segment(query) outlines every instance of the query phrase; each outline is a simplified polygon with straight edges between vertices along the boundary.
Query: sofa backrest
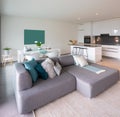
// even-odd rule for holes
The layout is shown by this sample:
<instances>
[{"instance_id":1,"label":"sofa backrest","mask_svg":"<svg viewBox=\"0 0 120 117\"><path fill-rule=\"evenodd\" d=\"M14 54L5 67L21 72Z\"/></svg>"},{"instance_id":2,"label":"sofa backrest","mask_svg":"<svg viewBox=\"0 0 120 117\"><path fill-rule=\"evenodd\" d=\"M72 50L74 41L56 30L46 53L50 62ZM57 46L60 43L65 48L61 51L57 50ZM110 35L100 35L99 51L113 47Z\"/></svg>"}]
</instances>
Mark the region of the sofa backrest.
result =
<instances>
[{"instance_id":1,"label":"sofa backrest","mask_svg":"<svg viewBox=\"0 0 120 117\"><path fill-rule=\"evenodd\" d=\"M23 64L24 63L16 63L15 66L16 73L15 84L15 89L16 91L20 91L28 89L32 87L32 79L29 73L25 68ZM51 58L54 62L59 62L60 63L62 67L71 66L69 65L74 65L74 60L72 55L67 55L59 57ZM45 60L45 59L41 60L37 61L39 60L36 61L41 62Z\"/></svg>"},{"instance_id":2,"label":"sofa backrest","mask_svg":"<svg viewBox=\"0 0 120 117\"><path fill-rule=\"evenodd\" d=\"M62 67L71 66L69 65L74 65L74 60L72 55L65 55L58 58L59 59L59 63L60 63Z\"/></svg>"},{"instance_id":3,"label":"sofa backrest","mask_svg":"<svg viewBox=\"0 0 120 117\"><path fill-rule=\"evenodd\" d=\"M58 57L53 57L55 58L50 58L54 63L56 62L60 62L59 61ZM39 62L40 62L40 63L44 61L46 59L44 58L36 61Z\"/></svg>"}]
</instances>

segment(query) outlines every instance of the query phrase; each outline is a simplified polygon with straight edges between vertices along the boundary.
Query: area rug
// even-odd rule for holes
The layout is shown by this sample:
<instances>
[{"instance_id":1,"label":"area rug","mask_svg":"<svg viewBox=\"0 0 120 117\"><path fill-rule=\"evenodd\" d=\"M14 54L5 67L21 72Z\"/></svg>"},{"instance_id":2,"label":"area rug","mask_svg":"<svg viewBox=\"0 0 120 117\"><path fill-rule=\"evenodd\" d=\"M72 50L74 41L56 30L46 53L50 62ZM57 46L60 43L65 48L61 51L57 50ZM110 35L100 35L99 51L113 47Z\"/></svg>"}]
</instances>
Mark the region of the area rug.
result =
<instances>
[{"instance_id":1,"label":"area rug","mask_svg":"<svg viewBox=\"0 0 120 117\"><path fill-rule=\"evenodd\" d=\"M45 106L34 111L34 113L35 117L120 117L120 82L118 82L110 88L96 97L91 99L87 98L83 96L77 91L75 91L61 98L54 101L49 104L45 105Z\"/></svg>"}]
</instances>

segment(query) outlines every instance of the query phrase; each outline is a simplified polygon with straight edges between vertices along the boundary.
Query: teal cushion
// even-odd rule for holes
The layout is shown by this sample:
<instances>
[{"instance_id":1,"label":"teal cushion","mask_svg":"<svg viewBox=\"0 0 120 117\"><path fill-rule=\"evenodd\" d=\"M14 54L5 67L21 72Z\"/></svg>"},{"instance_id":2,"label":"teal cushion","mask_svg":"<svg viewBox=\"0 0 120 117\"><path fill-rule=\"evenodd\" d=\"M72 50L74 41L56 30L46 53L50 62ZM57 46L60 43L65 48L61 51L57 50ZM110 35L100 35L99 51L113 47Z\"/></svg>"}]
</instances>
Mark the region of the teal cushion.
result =
<instances>
[{"instance_id":1,"label":"teal cushion","mask_svg":"<svg viewBox=\"0 0 120 117\"><path fill-rule=\"evenodd\" d=\"M27 63L34 68L36 68L34 67L38 64L34 58L33 59L25 62L26 63Z\"/></svg>"},{"instance_id":2,"label":"teal cushion","mask_svg":"<svg viewBox=\"0 0 120 117\"><path fill-rule=\"evenodd\" d=\"M36 70L35 69L35 68L37 64L37 63L33 58L32 60L24 62L24 65L27 70L28 70L31 76L33 82L36 82L38 78L38 74Z\"/></svg>"},{"instance_id":3,"label":"teal cushion","mask_svg":"<svg viewBox=\"0 0 120 117\"><path fill-rule=\"evenodd\" d=\"M38 72L38 73L43 80L49 79L48 78L48 74L43 68L41 65L41 64L38 63L36 67L35 68Z\"/></svg>"}]
</instances>

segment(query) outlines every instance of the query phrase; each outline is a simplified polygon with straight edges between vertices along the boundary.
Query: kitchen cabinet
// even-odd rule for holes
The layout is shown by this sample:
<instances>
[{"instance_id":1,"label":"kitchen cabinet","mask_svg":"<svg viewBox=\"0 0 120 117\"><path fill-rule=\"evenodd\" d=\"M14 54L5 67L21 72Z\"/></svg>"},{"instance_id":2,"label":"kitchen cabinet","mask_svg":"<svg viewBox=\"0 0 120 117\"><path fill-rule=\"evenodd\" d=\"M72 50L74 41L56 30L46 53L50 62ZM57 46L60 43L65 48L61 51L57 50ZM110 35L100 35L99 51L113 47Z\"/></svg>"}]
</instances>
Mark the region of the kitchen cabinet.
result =
<instances>
[{"instance_id":1,"label":"kitchen cabinet","mask_svg":"<svg viewBox=\"0 0 120 117\"><path fill-rule=\"evenodd\" d=\"M114 35L120 35L120 19L111 19L113 20L108 20L96 22L93 23L93 35L107 34Z\"/></svg>"},{"instance_id":2,"label":"kitchen cabinet","mask_svg":"<svg viewBox=\"0 0 120 117\"><path fill-rule=\"evenodd\" d=\"M102 45L102 55L104 56L111 57L115 58L120 59L120 46L118 45Z\"/></svg>"},{"instance_id":3,"label":"kitchen cabinet","mask_svg":"<svg viewBox=\"0 0 120 117\"><path fill-rule=\"evenodd\" d=\"M84 23L86 24L80 25L78 27L78 41L84 43L84 36L92 36L92 23L90 22L88 23Z\"/></svg>"},{"instance_id":4,"label":"kitchen cabinet","mask_svg":"<svg viewBox=\"0 0 120 117\"><path fill-rule=\"evenodd\" d=\"M91 45L86 45L82 44L84 45L79 44L77 45L72 45L71 48L71 54L73 54L73 50L74 52L73 48L76 47L86 48L87 50L87 57L88 61L95 63L100 62L102 59L102 47L98 45L93 45L89 44ZM86 53L83 53L84 56ZM84 52L86 52L85 50Z\"/></svg>"}]
</instances>

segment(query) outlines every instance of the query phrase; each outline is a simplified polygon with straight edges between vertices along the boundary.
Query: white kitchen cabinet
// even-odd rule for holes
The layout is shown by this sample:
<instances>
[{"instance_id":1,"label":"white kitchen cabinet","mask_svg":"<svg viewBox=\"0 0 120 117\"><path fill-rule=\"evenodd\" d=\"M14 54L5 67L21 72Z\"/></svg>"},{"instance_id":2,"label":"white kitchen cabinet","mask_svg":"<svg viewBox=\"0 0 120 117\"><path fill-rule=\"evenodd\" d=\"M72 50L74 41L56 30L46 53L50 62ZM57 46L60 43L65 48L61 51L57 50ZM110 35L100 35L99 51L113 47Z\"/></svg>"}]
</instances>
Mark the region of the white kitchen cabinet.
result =
<instances>
[{"instance_id":1,"label":"white kitchen cabinet","mask_svg":"<svg viewBox=\"0 0 120 117\"><path fill-rule=\"evenodd\" d=\"M102 21L98 22L94 22L93 25L93 35L108 34L106 33L111 34L112 26L111 28L111 23L107 21Z\"/></svg>"},{"instance_id":2,"label":"white kitchen cabinet","mask_svg":"<svg viewBox=\"0 0 120 117\"><path fill-rule=\"evenodd\" d=\"M114 45L102 45L102 55L104 56L111 57L115 58L120 59L120 46Z\"/></svg>"},{"instance_id":3,"label":"white kitchen cabinet","mask_svg":"<svg viewBox=\"0 0 120 117\"><path fill-rule=\"evenodd\" d=\"M120 35L120 18L117 19L107 20L103 21L95 22L93 22L93 35L107 34L105 33L107 33L111 35ZM115 30L117 30L116 34L115 32L114 29Z\"/></svg>"},{"instance_id":4,"label":"white kitchen cabinet","mask_svg":"<svg viewBox=\"0 0 120 117\"><path fill-rule=\"evenodd\" d=\"M100 62L102 60L102 47L101 46L97 46L97 45L87 45L86 47L85 45L73 45L71 46L71 54L73 54L73 47L81 47L81 48L87 48L88 57L87 57L88 61L95 63ZM86 53L84 53L84 56ZM85 51L84 51L85 52Z\"/></svg>"},{"instance_id":5,"label":"white kitchen cabinet","mask_svg":"<svg viewBox=\"0 0 120 117\"><path fill-rule=\"evenodd\" d=\"M78 41L84 43L84 36L92 36L92 24L93 23L89 22L78 26Z\"/></svg>"}]
</instances>

